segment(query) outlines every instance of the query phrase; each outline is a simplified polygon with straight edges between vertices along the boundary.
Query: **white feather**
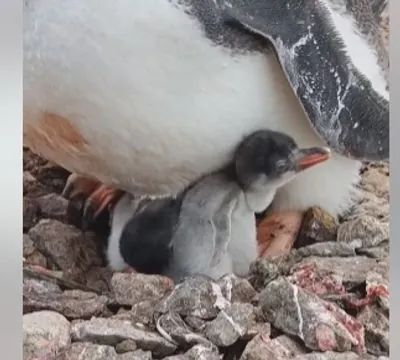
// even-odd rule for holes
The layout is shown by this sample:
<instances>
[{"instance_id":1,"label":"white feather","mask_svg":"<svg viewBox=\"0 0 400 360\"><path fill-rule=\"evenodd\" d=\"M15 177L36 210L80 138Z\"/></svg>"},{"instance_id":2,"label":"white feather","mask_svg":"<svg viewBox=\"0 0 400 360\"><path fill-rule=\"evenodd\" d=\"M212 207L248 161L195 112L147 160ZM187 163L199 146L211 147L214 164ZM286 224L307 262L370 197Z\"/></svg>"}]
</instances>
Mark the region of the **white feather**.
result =
<instances>
[{"instance_id":1,"label":"white feather","mask_svg":"<svg viewBox=\"0 0 400 360\"><path fill-rule=\"evenodd\" d=\"M321 145L321 141L312 129L273 54L232 55L228 50L214 45L205 38L200 25L166 0L68 0L35 0L24 6L24 123L33 125L44 110L70 119L82 135L87 139L89 156L75 156L60 163L70 170L94 176L106 183L116 184L122 188L138 194L164 194L177 193L200 176L215 170L229 160L233 150L246 134L264 128L283 131L294 137L300 146ZM352 186L358 175L358 162L334 155L332 160L299 176L277 194L276 209L302 209L314 205L320 205L335 215L347 203Z\"/></svg>"}]
</instances>

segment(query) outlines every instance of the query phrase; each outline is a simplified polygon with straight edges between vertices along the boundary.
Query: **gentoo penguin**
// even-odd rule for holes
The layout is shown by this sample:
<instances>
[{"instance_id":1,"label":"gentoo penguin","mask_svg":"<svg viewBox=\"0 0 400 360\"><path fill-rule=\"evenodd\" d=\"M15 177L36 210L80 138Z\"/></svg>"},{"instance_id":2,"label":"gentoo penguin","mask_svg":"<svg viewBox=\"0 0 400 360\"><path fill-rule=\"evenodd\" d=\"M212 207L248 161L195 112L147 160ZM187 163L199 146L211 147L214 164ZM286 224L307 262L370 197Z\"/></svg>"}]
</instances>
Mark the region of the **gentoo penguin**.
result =
<instances>
[{"instance_id":1,"label":"gentoo penguin","mask_svg":"<svg viewBox=\"0 0 400 360\"><path fill-rule=\"evenodd\" d=\"M187 276L203 274L216 279L228 273L233 273L239 276L246 276L251 262L258 257L257 249L255 213L263 210L271 203L278 189L305 170L328 159L330 154L329 148L317 147L300 149L291 137L278 132L262 130L247 136L237 148L232 163L220 171L207 175L190 186L177 197L151 200L139 204L128 193L117 203L113 214L107 254L110 267L119 272L129 266L139 272L164 275L178 281Z\"/></svg>"},{"instance_id":2,"label":"gentoo penguin","mask_svg":"<svg viewBox=\"0 0 400 360\"><path fill-rule=\"evenodd\" d=\"M176 194L201 177L227 164L241 138L261 128L284 132L293 137L300 146L329 145L334 153L330 161L301 174L279 190L272 205L273 212L302 211L317 204L335 216L351 204L354 184L358 181L360 160L380 160L389 158L389 95L386 87L387 51L382 42L376 17L368 0L119 0L111 2L107 0L35 0L23 2L24 90L24 144L36 152L82 177L80 182L72 181L72 195L80 191L89 196L94 188L101 187L88 199L100 211L113 197L116 188L141 196L168 196Z\"/></svg>"}]
</instances>

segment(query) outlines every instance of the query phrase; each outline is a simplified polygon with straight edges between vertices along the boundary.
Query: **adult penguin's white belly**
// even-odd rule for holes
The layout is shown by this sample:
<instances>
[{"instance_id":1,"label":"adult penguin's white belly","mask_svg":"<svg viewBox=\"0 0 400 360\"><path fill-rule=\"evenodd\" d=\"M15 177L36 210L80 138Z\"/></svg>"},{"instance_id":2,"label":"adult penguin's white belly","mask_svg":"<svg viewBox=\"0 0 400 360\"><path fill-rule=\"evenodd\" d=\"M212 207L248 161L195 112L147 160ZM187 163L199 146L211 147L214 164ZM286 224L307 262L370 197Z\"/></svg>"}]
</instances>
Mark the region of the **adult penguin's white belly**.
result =
<instances>
[{"instance_id":1,"label":"adult penguin's white belly","mask_svg":"<svg viewBox=\"0 0 400 360\"><path fill-rule=\"evenodd\" d=\"M26 5L24 14L24 143L35 151L73 172L84 174L134 193L157 195L175 193L202 175L219 167L229 160L235 147L245 135L262 127L287 132L302 146L320 145L322 142L311 126L285 77L273 52L250 51L237 53L224 46L218 46L206 36L200 23L167 0L120 0L116 1L94 0L52 0L34 0ZM275 207L279 209L303 209L318 204L334 214L349 202L352 186L358 177L359 162L334 155L332 160L301 175L283 189L277 196Z\"/></svg>"}]
</instances>

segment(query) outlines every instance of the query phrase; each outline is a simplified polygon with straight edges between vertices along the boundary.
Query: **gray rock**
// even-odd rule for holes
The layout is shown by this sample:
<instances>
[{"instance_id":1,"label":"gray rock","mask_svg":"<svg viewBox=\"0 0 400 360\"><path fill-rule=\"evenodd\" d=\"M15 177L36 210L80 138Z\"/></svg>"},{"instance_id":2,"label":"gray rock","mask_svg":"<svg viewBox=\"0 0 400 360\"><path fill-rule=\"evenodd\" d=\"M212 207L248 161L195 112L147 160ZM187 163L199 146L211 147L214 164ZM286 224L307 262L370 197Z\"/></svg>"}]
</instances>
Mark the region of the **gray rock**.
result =
<instances>
[{"instance_id":1,"label":"gray rock","mask_svg":"<svg viewBox=\"0 0 400 360\"><path fill-rule=\"evenodd\" d=\"M290 360L374 360L374 358L369 355L365 354L366 355L359 355L353 352L345 352L343 353L333 352L327 351L329 352L319 353L313 353L301 355L297 356Z\"/></svg>"},{"instance_id":2,"label":"gray rock","mask_svg":"<svg viewBox=\"0 0 400 360\"><path fill-rule=\"evenodd\" d=\"M116 352L114 348L110 346L94 344L86 342L78 342L76 343L72 343L69 347L57 360L111 360L119 360Z\"/></svg>"},{"instance_id":3,"label":"gray rock","mask_svg":"<svg viewBox=\"0 0 400 360\"><path fill-rule=\"evenodd\" d=\"M342 283L346 284L351 287L359 285L365 282L368 272L376 266L377 262L376 260L364 256L348 257L312 257L303 259L298 265L294 266L294 271L302 266L311 265L315 265L318 270L333 272L334 275L342 280Z\"/></svg>"},{"instance_id":4,"label":"gray rock","mask_svg":"<svg viewBox=\"0 0 400 360\"><path fill-rule=\"evenodd\" d=\"M246 303L250 303L256 298L257 294L256 290L252 286L246 279L236 277L235 275L227 275L216 281L221 288L223 294L225 298L229 301L233 303L239 302Z\"/></svg>"},{"instance_id":5,"label":"gray rock","mask_svg":"<svg viewBox=\"0 0 400 360\"><path fill-rule=\"evenodd\" d=\"M189 348L194 345L199 344L206 344L211 345L207 339L200 335L193 332L189 328L186 324L178 314L171 312L161 315L157 320L157 329L160 334L165 338L171 342L175 343L181 347L185 348Z\"/></svg>"},{"instance_id":6,"label":"gray rock","mask_svg":"<svg viewBox=\"0 0 400 360\"><path fill-rule=\"evenodd\" d=\"M117 344L115 347L117 353L123 353L132 352L136 350L137 348L137 344L133 340L127 339L129 340L125 340Z\"/></svg>"},{"instance_id":7,"label":"gray rock","mask_svg":"<svg viewBox=\"0 0 400 360\"><path fill-rule=\"evenodd\" d=\"M303 289L320 296L328 297L337 296L346 296L348 295L343 284L343 280L341 275L336 274L330 269L318 267L314 261L310 263L300 264L293 269L291 275L287 279L292 283Z\"/></svg>"},{"instance_id":8,"label":"gray rock","mask_svg":"<svg viewBox=\"0 0 400 360\"><path fill-rule=\"evenodd\" d=\"M303 257L299 255L298 250L294 249L289 253L280 255L274 257L264 258L260 258L253 262L250 267L250 274L249 281L257 291L261 291L268 283L274 280L278 277L282 275L287 276L292 271L293 267L301 261Z\"/></svg>"},{"instance_id":9,"label":"gray rock","mask_svg":"<svg viewBox=\"0 0 400 360\"><path fill-rule=\"evenodd\" d=\"M24 234L23 237L23 257L25 257L25 258L32 254L36 249L33 242L29 236L30 235Z\"/></svg>"},{"instance_id":10,"label":"gray rock","mask_svg":"<svg viewBox=\"0 0 400 360\"><path fill-rule=\"evenodd\" d=\"M309 349L323 351L337 351L341 352L348 351L355 349L360 352L365 350L364 343L364 330L361 324L355 319L350 316L337 306L321 299L312 293L306 292L296 285L292 284L286 279L282 277L268 284L260 295L260 304L267 320L274 326L287 334L299 337Z\"/></svg>"},{"instance_id":11,"label":"gray rock","mask_svg":"<svg viewBox=\"0 0 400 360\"><path fill-rule=\"evenodd\" d=\"M287 335L280 335L272 340L272 342L277 342L281 345L286 349L288 350L290 359L292 357L293 357L307 353L307 349L299 341Z\"/></svg>"},{"instance_id":12,"label":"gray rock","mask_svg":"<svg viewBox=\"0 0 400 360\"><path fill-rule=\"evenodd\" d=\"M240 359L241 360L263 360L268 359L281 360L285 360L289 359L290 352L278 342L271 340L268 335L263 334L259 334L250 341L246 346Z\"/></svg>"},{"instance_id":13,"label":"gray rock","mask_svg":"<svg viewBox=\"0 0 400 360\"><path fill-rule=\"evenodd\" d=\"M217 348L213 346L212 347L205 345L200 344L194 346L184 354L174 355L163 359L166 360L221 360L223 355L220 355Z\"/></svg>"},{"instance_id":14,"label":"gray rock","mask_svg":"<svg viewBox=\"0 0 400 360\"><path fill-rule=\"evenodd\" d=\"M119 309L116 314L111 317L112 319L119 320L131 320L131 312L127 309L123 308L119 308ZM134 324L136 323L134 322L133 322Z\"/></svg>"},{"instance_id":15,"label":"gray rock","mask_svg":"<svg viewBox=\"0 0 400 360\"><path fill-rule=\"evenodd\" d=\"M53 283L49 281L34 279L33 279L25 277L23 279L23 292L24 296L31 293L39 295L45 295L49 293L58 294L62 294L62 291L58 285Z\"/></svg>"},{"instance_id":16,"label":"gray rock","mask_svg":"<svg viewBox=\"0 0 400 360\"><path fill-rule=\"evenodd\" d=\"M200 276L187 279L176 286L171 294L162 302L157 310L163 313L170 311L175 312L182 316L195 316L204 319L211 319L216 317L221 309L225 308L230 304L223 295L220 286L211 280L205 277Z\"/></svg>"},{"instance_id":17,"label":"gray rock","mask_svg":"<svg viewBox=\"0 0 400 360\"><path fill-rule=\"evenodd\" d=\"M86 292L78 290L68 290L62 293L58 287L51 288L47 286L43 289L37 285L37 282L33 282L34 286L31 285L33 281L27 282L24 281L23 294L23 302L24 312L30 312L44 310L50 310L60 313L66 317L71 319L84 318L89 318L93 316L97 316L108 312L107 306L108 302L108 298L104 296L100 296L94 293Z\"/></svg>"},{"instance_id":18,"label":"gray rock","mask_svg":"<svg viewBox=\"0 0 400 360\"><path fill-rule=\"evenodd\" d=\"M27 231L37 223L38 219L38 208L34 200L29 198L24 197L23 200L23 231Z\"/></svg>"},{"instance_id":19,"label":"gray rock","mask_svg":"<svg viewBox=\"0 0 400 360\"><path fill-rule=\"evenodd\" d=\"M51 193L46 195L41 196L35 199L38 206L41 214L43 218L55 219L65 221L68 219L68 212L67 214L68 209L69 201L59 195L54 193Z\"/></svg>"},{"instance_id":20,"label":"gray rock","mask_svg":"<svg viewBox=\"0 0 400 360\"><path fill-rule=\"evenodd\" d=\"M233 344L247 333L249 326L254 322L255 318L254 310L252 304L240 303L234 303L229 307L221 311L215 319L208 324L205 329L205 334L211 342L218 346L225 347Z\"/></svg>"},{"instance_id":21,"label":"gray rock","mask_svg":"<svg viewBox=\"0 0 400 360\"><path fill-rule=\"evenodd\" d=\"M150 350L156 357L171 355L175 351L176 346L159 335L153 332L138 328L133 326L130 321L100 318L94 318L89 321L85 321L73 324L71 332L74 341L85 341L107 345L115 345L125 340L133 340L141 350Z\"/></svg>"},{"instance_id":22,"label":"gray rock","mask_svg":"<svg viewBox=\"0 0 400 360\"><path fill-rule=\"evenodd\" d=\"M329 242L317 243L306 246L301 248L297 250L299 255L305 257L313 256L326 257L339 257L356 256L356 251L354 245L341 242L331 241Z\"/></svg>"},{"instance_id":23,"label":"gray rock","mask_svg":"<svg viewBox=\"0 0 400 360\"><path fill-rule=\"evenodd\" d=\"M251 264L250 269L250 276L253 284L256 289L263 289L267 284L275 279L280 275L281 275L281 271L278 265L273 261L269 259L265 258L260 258Z\"/></svg>"},{"instance_id":24,"label":"gray rock","mask_svg":"<svg viewBox=\"0 0 400 360\"><path fill-rule=\"evenodd\" d=\"M207 324L207 321L206 321L195 316L186 316L184 320L193 330L198 332L202 332Z\"/></svg>"},{"instance_id":25,"label":"gray rock","mask_svg":"<svg viewBox=\"0 0 400 360\"><path fill-rule=\"evenodd\" d=\"M369 353L379 356L384 355L389 356L389 320L378 306L372 305L364 308L357 317L360 322L364 325L365 331L365 337L366 347Z\"/></svg>"},{"instance_id":26,"label":"gray rock","mask_svg":"<svg viewBox=\"0 0 400 360\"><path fill-rule=\"evenodd\" d=\"M23 316L23 357L25 360L50 359L54 358L70 345L70 323L61 315L57 313L49 311L41 311L38 312L27 314Z\"/></svg>"},{"instance_id":27,"label":"gray rock","mask_svg":"<svg viewBox=\"0 0 400 360\"><path fill-rule=\"evenodd\" d=\"M84 233L72 225L68 225L56 220L43 219L29 231L29 235L37 248L55 264L60 270L68 271L71 269L80 269L84 271L88 270L92 265L101 265L101 259L98 257L96 244L92 235Z\"/></svg>"},{"instance_id":28,"label":"gray rock","mask_svg":"<svg viewBox=\"0 0 400 360\"><path fill-rule=\"evenodd\" d=\"M112 276L111 283L111 289L118 304L127 306L136 304L143 301L153 300L158 301L173 290L173 283L165 277L153 275L147 275L136 273L116 273Z\"/></svg>"},{"instance_id":29,"label":"gray rock","mask_svg":"<svg viewBox=\"0 0 400 360\"><path fill-rule=\"evenodd\" d=\"M362 246L360 247L374 247L389 239L389 227L388 223L383 223L375 217L368 215L358 216L353 219L343 223L340 225L338 230L337 241L348 243L361 242Z\"/></svg>"},{"instance_id":30,"label":"gray rock","mask_svg":"<svg viewBox=\"0 0 400 360\"><path fill-rule=\"evenodd\" d=\"M336 238L338 228L338 224L336 219L328 213L322 209L318 207L312 207L306 211L296 244L296 247L301 247L320 242L334 241Z\"/></svg>"},{"instance_id":31,"label":"gray rock","mask_svg":"<svg viewBox=\"0 0 400 360\"><path fill-rule=\"evenodd\" d=\"M153 299L151 300L145 300L137 303L132 306L130 313L129 319L131 319L132 323L139 325L143 325L147 327L155 329L155 325L154 320L156 306L160 303L158 299Z\"/></svg>"},{"instance_id":32,"label":"gray rock","mask_svg":"<svg viewBox=\"0 0 400 360\"><path fill-rule=\"evenodd\" d=\"M120 355L118 356L117 360L152 360L152 355L150 351L144 351L140 349L137 350L132 352L128 352Z\"/></svg>"},{"instance_id":33,"label":"gray rock","mask_svg":"<svg viewBox=\"0 0 400 360\"><path fill-rule=\"evenodd\" d=\"M389 314L389 277L388 279L389 271L389 264L387 260L383 260L376 265L372 270L368 272L366 280L366 288L367 296L373 297L377 297L379 305Z\"/></svg>"},{"instance_id":34,"label":"gray rock","mask_svg":"<svg viewBox=\"0 0 400 360\"><path fill-rule=\"evenodd\" d=\"M86 274L86 285L92 289L96 289L101 292L107 292L107 293L111 291L110 286L111 279L113 275L112 270L107 266L103 267L97 266L92 266Z\"/></svg>"},{"instance_id":35,"label":"gray rock","mask_svg":"<svg viewBox=\"0 0 400 360\"><path fill-rule=\"evenodd\" d=\"M37 180L29 171L24 171L23 174L23 197L27 196L31 198L35 198L44 194L47 192L47 189L39 182Z\"/></svg>"},{"instance_id":36,"label":"gray rock","mask_svg":"<svg viewBox=\"0 0 400 360\"><path fill-rule=\"evenodd\" d=\"M48 263L47 259L42 253L37 250L34 251L34 252L25 258L24 264L27 265L38 266L43 268L47 268L48 267Z\"/></svg>"},{"instance_id":37,"label":"gray rock","mask_svg":"<svg viewBox=\"0 0 400 360\"><path fill-rule=\"evenodd\" d=\"M271 325L268 323L254 323L249 326L247 331L245 335L240 339L245 340L250 340L256 336L257 335L262 333L264 336L268 336L269 337L271 333Z\"/></svg>"},{"instance_id":38,"label":"gray rock","mask_svg":"<svg viewBox=\"0 0 400 360\"><path fill-rule=\"evenodd\" d=\"M361 248L356 250L357 254L361 255L365 255L372 258L379 259L383 259L388 258L389 254L389 242L384 242L379 245L379 246L368 248Z\"/></svg>"}]
</instances>

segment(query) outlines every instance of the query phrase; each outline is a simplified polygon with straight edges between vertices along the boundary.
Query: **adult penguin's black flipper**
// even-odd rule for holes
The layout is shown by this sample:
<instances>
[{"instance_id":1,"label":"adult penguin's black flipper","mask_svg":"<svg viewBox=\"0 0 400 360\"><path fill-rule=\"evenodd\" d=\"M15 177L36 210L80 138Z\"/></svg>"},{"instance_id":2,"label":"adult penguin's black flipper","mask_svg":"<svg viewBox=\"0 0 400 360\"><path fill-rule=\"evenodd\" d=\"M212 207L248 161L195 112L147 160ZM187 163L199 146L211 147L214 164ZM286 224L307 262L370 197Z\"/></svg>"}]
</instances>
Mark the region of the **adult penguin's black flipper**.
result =
<instances>
[{"instance_id":1,"label":"adult penguin's black flipper","mask_svg":"<svg viewBox=\"0 0 400 360\"><path fill-rule=\"evenodd\" d=\"M329 146L337 152L351 158L374 161L385 160L389 158L389 94L386 80L388 67L388 56L371 5L365 0L229 0L220 2L227 22L238 25L269 40L273 45L289 82L300 101L313 127Z\"/></svg>"}]
</instances>

